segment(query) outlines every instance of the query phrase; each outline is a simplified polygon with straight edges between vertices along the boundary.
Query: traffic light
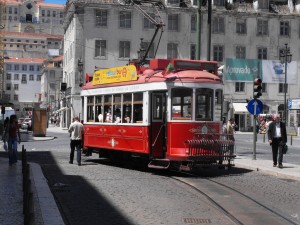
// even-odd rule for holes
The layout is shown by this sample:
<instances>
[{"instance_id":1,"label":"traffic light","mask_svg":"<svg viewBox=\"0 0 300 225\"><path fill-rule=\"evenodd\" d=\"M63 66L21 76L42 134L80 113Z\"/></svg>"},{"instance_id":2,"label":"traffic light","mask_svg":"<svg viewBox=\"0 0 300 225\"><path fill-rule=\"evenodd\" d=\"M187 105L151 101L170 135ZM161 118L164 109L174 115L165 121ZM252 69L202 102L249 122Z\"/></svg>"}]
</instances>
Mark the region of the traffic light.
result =
<instances>
[{"instance_id":1,"label":"traffic light","mask_svg":"<svg viewBox=\"0 0 300 225\"><path fill-rule=\"evenodd\" d=\"M5 106L2 106L1 109L1 114L3 114L4 116L5 112Z\"/></svg>"},{"instance_id":2,"label":"traffic light","mask_svg":"<svg viewBox=\"0 0 300 225\"><path fill-rule=\"evenodd\" d=\"M260 98L261 95L262 97L262 79L258 78L254 79L253 94L253 98L256 99Z\"/></svg>"}]
</instances>

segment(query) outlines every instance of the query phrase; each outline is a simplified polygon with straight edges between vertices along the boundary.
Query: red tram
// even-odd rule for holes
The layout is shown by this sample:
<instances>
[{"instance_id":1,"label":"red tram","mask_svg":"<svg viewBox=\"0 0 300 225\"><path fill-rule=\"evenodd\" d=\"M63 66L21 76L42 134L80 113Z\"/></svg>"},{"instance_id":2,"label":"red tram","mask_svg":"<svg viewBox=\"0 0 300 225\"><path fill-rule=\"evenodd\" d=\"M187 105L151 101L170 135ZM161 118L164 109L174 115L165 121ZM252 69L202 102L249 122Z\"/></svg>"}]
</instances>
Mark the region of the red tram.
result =
<instances>
[{"instance_id":1,"label":"red tram","mask_svg":"<svg viewBox=\"0 0 300 225\"><path fill-rule=\"evenodd\" d=\"M162 59L154 59L149 62L149 67L140 67L132 65L96 71L93 77L93 81L85 84L82 88L81 95L83 104L84 126L84 148L99 152L99 156L105 155L111 157L122 156L143 157L150 161L148 166L152 168L177 168L183 170L189 170L196 166L218 165L223 164L231 167L234 157L233 142L222 135L222 93L223 85L221 80L217 75L217 62L197 60L190 60L174 59L170 60Z\"/></svg>"}]
</instances>

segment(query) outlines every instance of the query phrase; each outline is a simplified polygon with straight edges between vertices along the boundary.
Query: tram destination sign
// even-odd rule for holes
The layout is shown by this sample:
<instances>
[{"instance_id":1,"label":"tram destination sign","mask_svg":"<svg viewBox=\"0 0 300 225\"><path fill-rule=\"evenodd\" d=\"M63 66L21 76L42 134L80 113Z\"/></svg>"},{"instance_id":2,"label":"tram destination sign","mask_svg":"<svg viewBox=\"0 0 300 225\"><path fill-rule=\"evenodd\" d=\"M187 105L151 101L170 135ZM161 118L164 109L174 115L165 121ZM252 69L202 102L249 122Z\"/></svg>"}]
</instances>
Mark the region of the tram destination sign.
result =
<instances>
[{"instance_id":1,"label":"tram destination sign","mask_svg":"<svg viewBox=\"0 0 300 225\"><path fill-rule=\"evenodd\" d=\"M93 76L93 79L92 84L95 85L108 84L122 82L128 81L132 81L137 80L137 71L135 66L134 65L130 65L128 66L124 66L112 68L101 70L96 71Z\"/></svg>"}]
</instances>

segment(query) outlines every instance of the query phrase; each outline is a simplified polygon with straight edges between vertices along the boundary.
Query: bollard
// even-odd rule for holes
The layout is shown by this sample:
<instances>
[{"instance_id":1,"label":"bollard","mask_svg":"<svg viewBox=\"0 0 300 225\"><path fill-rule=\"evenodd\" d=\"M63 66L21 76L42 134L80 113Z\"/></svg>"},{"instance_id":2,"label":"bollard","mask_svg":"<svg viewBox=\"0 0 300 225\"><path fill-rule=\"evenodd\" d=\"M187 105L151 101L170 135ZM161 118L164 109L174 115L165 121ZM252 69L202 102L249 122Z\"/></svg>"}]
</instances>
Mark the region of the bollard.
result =
<instances>
[{"instance_id":1,"label":"bollard","mask_svg":"<svg viewBox=\"0 0 300 225\"><path fill-rule=\"evenodd\" d=\"M263 135L263 143L265 143L265 132Z\"/></svg>"},{"instance_id":2,"label":"bollard","mask_svg":"<svg viewBox=\"0 0 300 225\"><path fill-rule=\"evenodd\" d=\"M292 147L292 138L293 136L291 134L291 139L290 144Z\"/></svg>"}]
</instances>

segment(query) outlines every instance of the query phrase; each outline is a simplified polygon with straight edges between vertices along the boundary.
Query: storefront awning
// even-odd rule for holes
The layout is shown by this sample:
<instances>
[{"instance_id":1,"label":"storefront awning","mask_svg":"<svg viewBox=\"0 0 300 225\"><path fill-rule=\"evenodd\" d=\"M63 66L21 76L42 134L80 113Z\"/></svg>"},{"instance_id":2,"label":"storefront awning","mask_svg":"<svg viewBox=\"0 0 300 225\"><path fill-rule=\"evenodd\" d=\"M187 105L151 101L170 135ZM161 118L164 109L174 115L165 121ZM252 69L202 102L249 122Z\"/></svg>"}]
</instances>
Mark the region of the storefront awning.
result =
<instances>
[{"instance_id":1,"label":"storefront awning","mask_svg":"<svg viewBox=\"0 0 300 225\"><path fill-rule=\"evenodd\" d=\"M247 107L247 103L232 103L235 115L236 114L248 113Z\"/></svg>"}]
</instances>

